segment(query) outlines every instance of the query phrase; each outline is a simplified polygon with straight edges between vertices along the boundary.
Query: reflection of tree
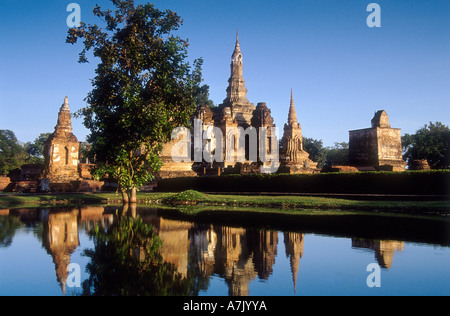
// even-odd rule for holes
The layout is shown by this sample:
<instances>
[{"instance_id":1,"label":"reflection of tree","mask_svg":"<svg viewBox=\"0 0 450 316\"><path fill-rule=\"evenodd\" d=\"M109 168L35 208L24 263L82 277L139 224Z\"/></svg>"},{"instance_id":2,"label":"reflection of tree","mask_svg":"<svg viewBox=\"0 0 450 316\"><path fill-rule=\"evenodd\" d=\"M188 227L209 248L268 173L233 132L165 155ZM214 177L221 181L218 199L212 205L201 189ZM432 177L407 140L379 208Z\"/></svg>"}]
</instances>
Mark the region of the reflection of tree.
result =
<instances>
[{"instance_id":1,"label":"reflection of tree","mask_svg":"<svg viewBox=\"0 0 450 316\"><path fill-rule=\"evenodd\" d=\"M190 295L190 283L189 278L183 278L172 264L164 263L159 251L162 242L154 233L153 226L144 223L141 218L122 217L119 221L108 228L104 229L98 226L91 232L94 243L94 249L88 249L84 252L92 261L86 266L90 276L88 280L84 281L83 288L85 295L154 295L158 296L167 295Z\"/></svg>"},{"instance_id":2,"label":"reflection of tree","mask_svg":"<svg viewBox=\"0 0 450 316\"><path fill-rule=\"evenodd\" d=\"M5 247L5 248L10 246L12 242L14 236L17 229L23 226L19 216L0 216L0 248Z\"/></svg>"}]
</instances>

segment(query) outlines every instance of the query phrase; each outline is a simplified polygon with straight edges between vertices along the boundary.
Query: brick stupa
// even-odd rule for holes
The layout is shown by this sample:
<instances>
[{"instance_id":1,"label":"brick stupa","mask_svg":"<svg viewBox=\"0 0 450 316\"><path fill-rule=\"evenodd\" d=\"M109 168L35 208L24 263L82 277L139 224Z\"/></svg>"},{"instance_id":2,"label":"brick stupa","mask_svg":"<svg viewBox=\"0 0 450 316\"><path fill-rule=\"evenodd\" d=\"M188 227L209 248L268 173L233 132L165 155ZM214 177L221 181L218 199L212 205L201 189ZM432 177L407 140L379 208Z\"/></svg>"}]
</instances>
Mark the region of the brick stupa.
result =
<instances>
[{"instance_id":1,"label":"brick stupa","mask_svg":"<svg viewBox=\"0 0 450 316\"><path fill-rule=\"evenodd\" d=\"M79 151L79 143L76 136L72 132L71 116L68 99L66 95L64 102L59 111L57 124L54 133L51 134L47 140L44 147L45 167L44 176L49 179L53 183L68 183L79 179L78 165Z\"/></svg>"}]
</instances>

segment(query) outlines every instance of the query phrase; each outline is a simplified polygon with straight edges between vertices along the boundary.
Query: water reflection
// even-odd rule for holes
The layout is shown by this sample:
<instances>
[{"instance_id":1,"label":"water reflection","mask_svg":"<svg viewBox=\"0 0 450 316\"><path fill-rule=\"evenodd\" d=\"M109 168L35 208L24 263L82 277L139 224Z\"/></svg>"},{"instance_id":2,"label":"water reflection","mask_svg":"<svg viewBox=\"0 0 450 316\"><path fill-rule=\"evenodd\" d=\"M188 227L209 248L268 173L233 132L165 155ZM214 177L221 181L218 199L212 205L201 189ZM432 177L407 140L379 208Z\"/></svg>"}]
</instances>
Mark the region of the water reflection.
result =
<instances>
[{"instance_id":1,"label":"water reflection","mask_svg":"<svg viewBox=\"0 0 450 316\"><path fill-rule=\"evenodd\" d=\"M42 241L44 247L52 257L55 265L56 275L58 282L61 286L63 294L66 292L66 285L68 273L67 269L70 263L70 256L80 244L78 234L78 219L79 211L75 209L63 212L51 213L49 209L43 209L40 213L40 219L43 224Z\"/></svg>"},{"instance_id":2,"label":"water reflection","mask_svg":"<svg viewBox=\"0 0 450 316\"><path fill-rule=\"evenodd\" d=\"M245 296L251 294L249 289L252 279L267 280L273 274L275 264L279 257L278 248L283 240L284 255L288 259L292 284L289 288L295 293L297 289L297 281L305 247L305 236L304 232L263 229L252 227L241 227L205 221L194 222L183 216L177 217L169 212L147 208L90 207L90 206L67 209L60 208L44 209L22 209L0 210L0 248L6 248L11 246L16 231L23 227L31 227L47 253L52 257L57 281L61 288L61 293L66 293L68 270L72 255L77 248L82 247L84 256L90 260L86 267L89 276L83 283L82 295L197 295L208 290L211 278L219 278L225 281L229 295ZM389 269L394 263L395 253L404 251L404 241L392 240L370 239L361 237L350 237L352 249L364 249L373 252L375 260L382 268ZM90 236L93 244L90 248L80 244L80 234Z\"/></svg>"},{"instance_id":3,"label":"water reflection","mask_svg":"<svg viewBox=\"0 0 450 316\"><path fill-rule=\"evenodd\" d=\"M372 240L358 239L352 238L352 247L357 248L364 248L372 250L375 252L375 257L378 264L383 268L389 269L392 266L394 254L395 252L404 250L404 242L400 241L384 240Z\"/></svg>"}]
</instances>

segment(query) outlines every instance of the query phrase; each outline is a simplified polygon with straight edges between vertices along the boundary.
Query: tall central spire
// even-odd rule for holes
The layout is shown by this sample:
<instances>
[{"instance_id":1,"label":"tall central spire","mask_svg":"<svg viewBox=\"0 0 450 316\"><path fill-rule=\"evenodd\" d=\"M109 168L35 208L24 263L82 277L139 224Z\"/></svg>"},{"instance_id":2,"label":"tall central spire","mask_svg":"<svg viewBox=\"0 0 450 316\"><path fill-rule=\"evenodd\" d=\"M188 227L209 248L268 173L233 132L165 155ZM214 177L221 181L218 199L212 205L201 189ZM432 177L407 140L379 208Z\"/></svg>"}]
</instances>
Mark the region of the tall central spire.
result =
<instances>
[{"instance_id":1,"label":"tall central spire","mask_svg":"<svg viewBox=\"0 0 450 316\"><path fill-rule=\"evenodd\" d=\"M71 133L72 130L71 117L69 105L68 97L66 96L62 105L59 112L58 117L57 125L55 127L55 131L57 134L66 133Z\"/></svg>"},{"instance_id":2,"label":"tall central spire","mask_svg":"<svg viewBox=\"0 0 450 316\"><path fill-rule=\"evenodd\" d=\"M293 91L291 88L291 98L289 111L288 118L288 124L293 125L297 125L298 122L295 108L294 103L293 95Z\"/></svg>"},{"instance_id":3,"label":"tall central spire","mask_svg":"<svg viewBox=\"0 0 450 316\"><path fill-rule=\"evenodd\" d=\"M228 79L229 84L226 90L227 96L223 102L223 106L231 108L232 117L237 119L239 124L250 125L252 114L255 109L254 105L248 101L246 94L247 94L247 89L245 86L245 81L243 77L243 57L240 46L239 39L239 35L237 30L236 37L236 42L231 61L231 74L229 80Z\"/></svg>"},{"instance_id":4,"label":"tall central spire","mask_svg":"<svg viewBox=\"0 0 450 316\"><path fill-rule=\"evenodd\" d=\"M236 55L240 54L242 55L241 53L239 41L239 32L237 29L236 36L236 40L235 49L233 53L233 58Z\"/></svg>"},{"instance_id":5,"label":"tall central spire","mask_svg":"<svg viewBox=\"0 0 450 316\"><path fill-rule=\"evenodd\" d=\"M236 41L235 48L232 55L232 64L243 64L243 58L242 53L240 48L238 32L237 30L236 37ZM233 69L232 70L233 72Z\"/></svg>"}]
</instances>

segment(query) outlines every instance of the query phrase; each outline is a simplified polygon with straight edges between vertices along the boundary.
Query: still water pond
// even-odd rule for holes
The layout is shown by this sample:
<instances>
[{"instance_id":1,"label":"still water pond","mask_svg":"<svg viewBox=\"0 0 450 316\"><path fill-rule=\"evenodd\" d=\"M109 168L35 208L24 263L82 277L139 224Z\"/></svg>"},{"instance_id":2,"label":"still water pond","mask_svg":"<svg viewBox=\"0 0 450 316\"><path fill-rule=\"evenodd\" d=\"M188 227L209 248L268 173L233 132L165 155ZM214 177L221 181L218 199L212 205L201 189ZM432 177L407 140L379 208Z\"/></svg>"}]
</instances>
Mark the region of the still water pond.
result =
<instances>
[{"instance_id":1,"label":"still water pond","mask_svg":"<svg viewBox=\"0 0 450 316\"><path fill-rule=\"evenodd\" d=\"M307 215L295 218L288 216L273 218L268 215L224 212L204 212L194 217L183 215L176 211L141 208L125 210L121 207L97 207L0 210L0 295L229 295L291 296L296 295L450 295L450 225L448 220L440 218L408 218L367 214L339 216L333 215Z\"/></svg>"}]
</instances>

